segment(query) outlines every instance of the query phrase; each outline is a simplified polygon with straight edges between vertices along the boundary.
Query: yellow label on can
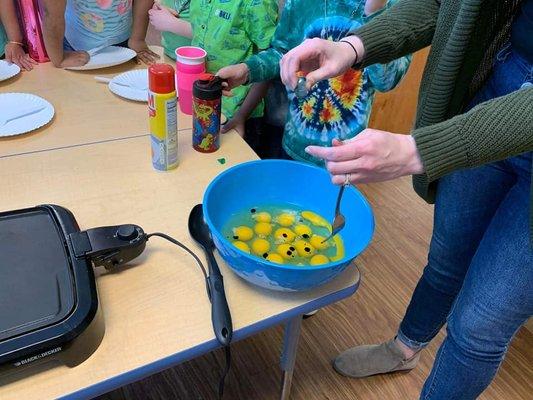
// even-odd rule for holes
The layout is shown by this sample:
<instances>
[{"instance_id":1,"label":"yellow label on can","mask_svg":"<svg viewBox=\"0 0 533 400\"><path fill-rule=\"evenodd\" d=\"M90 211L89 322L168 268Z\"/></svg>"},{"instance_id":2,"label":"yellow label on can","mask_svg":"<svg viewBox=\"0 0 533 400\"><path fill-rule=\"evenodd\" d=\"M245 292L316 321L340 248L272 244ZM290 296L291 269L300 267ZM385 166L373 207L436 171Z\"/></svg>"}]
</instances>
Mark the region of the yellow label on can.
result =
<instances>
[{"instance_id":1,"label":"yellow label on can","mask_svg":"<svg viewBox=\"0 0 533 400\"><path fill-rule=\"evenodd\" d=\"M167 94L161 94L150 92L148 97L149 117L151 140L152 163L155 169L165 171L176 168L178 164L178 148L177 125L177 100L175 91Z\"/></svg>"}]
</instances>

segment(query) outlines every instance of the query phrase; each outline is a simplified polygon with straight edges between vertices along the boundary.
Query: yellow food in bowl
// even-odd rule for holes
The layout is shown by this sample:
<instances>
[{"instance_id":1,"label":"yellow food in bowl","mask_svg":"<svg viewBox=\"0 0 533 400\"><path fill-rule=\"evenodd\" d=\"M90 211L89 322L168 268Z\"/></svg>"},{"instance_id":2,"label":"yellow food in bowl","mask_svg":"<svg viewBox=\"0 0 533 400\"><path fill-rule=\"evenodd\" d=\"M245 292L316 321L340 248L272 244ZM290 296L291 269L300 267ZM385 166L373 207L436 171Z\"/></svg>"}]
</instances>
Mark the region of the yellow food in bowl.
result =
<instances>
[{"instance_id":1,"label":"yellow food in bowl","mask_svg":"<svg viewBox=\"0 0 533 400\"><path fill-rule=\"evenodd\" d=\"M324 242L331 232L331 226L327 220L312 211L284 207L266 206L264 207L256 207L234 214L228 221L224 230L227 239L231 241L236 248L264 260L279 264L288 264L296 266L318 266L341 260L344 256L344 245L341 237L337 235L332 239Z\"/></svg>"},{"instance_id":2,"label":"yellow food in bowl","mask_svg":"<svg viewBox=\"0 0 533 400\"><path fill-rule=\"evenodd\" d=\"M287 227L288 227L294 224L295 220L295 216L291 214L287 213L281 213L277 218L277 223L282 226Z\"/></svg>"},{"instance_id":3,"label":"yellow food in bowl","mask_svg":"<svg viewBox=\"0 0 533 400\"><path fill-rule=\"evenodd\" d=\"M250 227L244 226L238 226L233 229L233 239L241 241L247 241L251 240L254 234L252 229Z\"/></svg>"},{"instance_id":4,"label":"yellow food in bowl","mask_svg":"<svg viewBox=\"0 0 533 400\"><path fill-rule=\"evenodd\" d=\"M271 245L270 246L270 242L265 239L261 238L258 238L253 241L251 246L252 248L253 253L257 255L262 256L267 253L270 249Z\"/></svg>"},{"instance_id":5,"label":"yellow food in bowl","mask_svg":"<svg viewBox=\"0 0 533 400\"><path fill-rule=\"evenodd\" d=\"M308 258L314 255L315 253L315 249L310 243L303 240L299 240L294 243L294 246L299 256L304 258Z\"/></svg>"},{"instance_id":6,"label":"yellow food in bowl","mask_svg":"<svg viewBox=\"0 0 533 400\"><path fill-rule=\"evenodd\" d=\"M255 214L254 214L252 218L256 221L259 222L270 223L272 219L271 215L267 212L260 212Z\"/></svg>"},{"instance_id":7,"label":"yellow food in bowl","mask_svg":"<svg viewBox=\"0 0 533 400\"><path fill-rule=\"evenodd\" d=\"M234 241L232 244L237 248L247 253L250 253L250 248L245 242L239 241Z\"/></svg>"},{"instance_id":8,"label":"yellow food in bowl","mask_svg":"<svg viewBox=\"0 0 533 400\"><path fill-rule=\"evenodd\" d=\"M322 265L329 263L329 260L327 256L321 254L317 254L312 257L309 264L315 266Z\"/></svg>"},{"instance_id":9,"label":"yellow food in bowl","mask_svg":"<svg viewBox=\"0 0 533 400\"><path fill-rule=\"evenodd\" d=\"M275 231L274 236L276 242L283 243L289 243L293 242L296 237L296 234L291 230L287 228L280 228Z\"/></svg>"},{"instance_id":10,"label":"yellow food in bowl","mask_svg":"<svg viewBox=\"0 0 533 400\"><path fill-rule=\"evenodd\" d=\"M284 259L280 255L275 253L272 253L267 256L266 260L279 264L283 264L284 263Z\"/></svg>"},{"instance_id":11,"label":"yellow food in bowl","mask_svg":"<svg viewBox=\"0 0 533 400\"><path fill-rule=\"evenodd\" d=\"M272 225L269 223L264 222L260 222L255 225L254 230L257 235L264 237L270 235L273 229Z\"/></svg>"},{"instance_id":12,"label":"yellow food in bowl","mask_svg":"<svg viewBox=\"0 0 533 400\"><path fill-rule=\"evenodd\" d=\"M311 228L307 225L303 224L299 224L294 227L294 232L299 236L305 239L307 239L311 237L312 233L313 233Z\"/></svg>"}]
</instances>

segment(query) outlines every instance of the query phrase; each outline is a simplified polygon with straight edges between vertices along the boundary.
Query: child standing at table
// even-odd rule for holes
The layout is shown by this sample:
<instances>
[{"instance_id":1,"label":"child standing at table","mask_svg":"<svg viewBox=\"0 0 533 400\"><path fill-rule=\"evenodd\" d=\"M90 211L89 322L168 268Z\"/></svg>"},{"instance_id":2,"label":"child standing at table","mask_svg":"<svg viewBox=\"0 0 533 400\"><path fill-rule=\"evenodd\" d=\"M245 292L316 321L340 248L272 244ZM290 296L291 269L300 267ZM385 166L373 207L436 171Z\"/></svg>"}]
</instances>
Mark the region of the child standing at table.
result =
<instances>
[{"instance_id":1,"label":"child standing at table","mask_svg":"<svg viewBox=\"0 0 533 400\"><path fill-rule=\"evenodd\" d=\"M17 64L20 68L30 71L36 63L24 50L22 42L23 38L17 17L14 0L0 0L0 58L5 57L6 61Z\"/></svg>"},{"instance_id":2,"label":"child standing at table","mask_svg":"<svg viewBox=\"0 0 533 400\"><path fill-rule=\"evenodd\" d=\"M322 165L322 161L311 156L304 151L308 145L331 146L333 139L345 140L353 137L367 127L375 91L388 91L396 86L407 71L411 57L407 56L384 65L374 65L366 68L362 71L351 69L341 76L317 83L304 98L298 99L291 88L287 88L289 107L283 140L283 153L281 157ZM243 63L224 68L217 74L222 78L228 80L229 89L235 88L245 82L259 82L279 77L279 62L285 53L307 39L316 37L336 41L342 39L352 30L379 14L383 8L390 5L397 0L328 0L314 2L311 7L308 0L287 0L270 49L253 56ZM354 51L347 43L345 51Z\"/></svg>"},{"instance_id":3,"label":"child standing at table","mask_svg":"<svg viewBox=\"0 0 533 400\"><path fill-rule=\"evenodd\" d=\"M207 53L207 72L215 73L222 67L243 61L259 51L269 48L271 39L276 27L277 15L277 0L229 0L225 1L215 0L192 0L190 4L190 22L177 18L168 10L156 5L150 12L150 21L155 28L161 31L169 31L179 35L192 38L191 45L203 48ZM263 114L264 105L262 99L268 83L253 86L245 85L235 90L232 97L224 97L222 107L222 112L228 119L226 126L232 126L253 148L261 125L260 119Z\"/></svg>"},{"instance_id":4,"label":"child standing at table","mask_svg":"<svg viewBox=\"0 0 533 400\"><path fill-rule=\"evenodd\" d=\"M47 52L52 63L57 67L70 67L81 66L87 63L90 57L86 51L105 45L116 45L128 47L137 52L138 59L146 63L152 63L159 57L149 49L145 41L148 19L147 13L153 4L153 0L42 0L44 8L43 29L43 34Z\"/></svg>"}]
</instances>

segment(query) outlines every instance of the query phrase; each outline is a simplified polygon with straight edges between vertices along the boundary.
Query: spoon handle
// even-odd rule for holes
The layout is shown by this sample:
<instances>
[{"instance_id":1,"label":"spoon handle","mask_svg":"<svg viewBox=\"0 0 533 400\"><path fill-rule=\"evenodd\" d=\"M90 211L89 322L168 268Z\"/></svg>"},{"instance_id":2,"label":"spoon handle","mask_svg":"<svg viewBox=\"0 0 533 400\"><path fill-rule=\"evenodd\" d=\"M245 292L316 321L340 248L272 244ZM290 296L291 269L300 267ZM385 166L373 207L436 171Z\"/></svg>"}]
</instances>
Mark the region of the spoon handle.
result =
<instances>
[{"instance_id":1,"label":"spoon handle","mask_svg":"<svg viewBox=\"0 0 533 400\"><path fill-rule=\"evenodd\" d=\"M335 212L335 216L337 216L340 212L340 207L342 198L346 185L341 185L340 189L339 187L339 192L337 198Z\"/></svg>"},{"instance_id":2,"label":"spoon handle","mask_svg":"<svg viewBox=\"0 0 533 400\"><path fill-rule=\"evenodd\" d=\"M210 295L210 299L212 304L212 322L215 334L219 343L225 346L231 342L233 331L231 315L225 294L223 279L216 260L212 251L207 251L207 257L209 268L209 273L208 282Z\"/></svg>"}]
</instances>

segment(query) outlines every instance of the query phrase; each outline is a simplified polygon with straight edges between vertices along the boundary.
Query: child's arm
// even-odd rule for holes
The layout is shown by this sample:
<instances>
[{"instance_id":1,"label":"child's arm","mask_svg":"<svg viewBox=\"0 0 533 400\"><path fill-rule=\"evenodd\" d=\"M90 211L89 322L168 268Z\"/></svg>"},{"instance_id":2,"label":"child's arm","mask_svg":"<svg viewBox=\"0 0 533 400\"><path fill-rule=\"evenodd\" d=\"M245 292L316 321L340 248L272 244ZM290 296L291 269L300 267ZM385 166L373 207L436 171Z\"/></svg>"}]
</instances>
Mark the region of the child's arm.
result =
<instances>
[{"instance_id":1,"label":"child's arm","mask_svg":"<svg viewBox=\"0 0 533 400\"><path fill-rule=\"evenodd\" d=\"M268 90L269 82L260 82L252 85L243 103L231 120L222 126L221 131L222 133L226 133L232 129L236 130L239 135L243 138L245 131L245 125L246 121L250 115L265 96Z\"/></svg>"},{"instance_id":2,"label":"child's arm","mask_svg":"<svg viewBox=\"0 0 533 400\"><path fill-rule=\"evenodd\" d=\"M88 53L83 51L76 51L72 52L63 50L63 44L65 29L65 15L66 0L43 0L44 13L43 20L43 36L47 53L54 66L59 67L71 67L84 65L89 61L90 57Z\"/></svg>"},{"instance_id":3,"label":"child's arm","mask_svg":"<svg viewBox=\"0 0 533 400\"><path fill-rule=\"evenodd\" d=\"M133 23L131 35L128 41L128 47L137 52L138 59L147 64L155 62L159 57L157 54L151 51L146 43L146 36L148 24L148 13L154 4L153 0L133 0Z\"/></svg>"},{"instance_id":4,"label":"child's arm","mask_svg":"<svg viewBox=\"0 0 533 400\"><path fill-rule=\"evenodd\" d=\"M405 75L408 70L412 57L410 54L386 64L376 64L366 67L366 69L369 78L376 90L384 92L394 89Z\"/></svg>"},{"instance_id":5,"label":"child's arm","mask_svg":"<svg viewBox=\"0 0 533 400\"><path fill-rule=\"evenodd\" d=\"M150 23L160 32L171 32L178 35L189 38L192 38L192 25L187 21L180 19L178 15L174 13L169 9L154 2L154 5L149 12Z\"/></svg>"},{"instance_id":6,"label":"child's arm","mask_svg":"<svg viewBox=\"0 0 533 400\"><path fill-rule=\"evenodd\" d=\"M13 0L2 0L0 3L0 20L6 31L8 42L5 47L5 57L8 62L11 62L26 70L31 70L36 62L27 55L24 50L22 45L23 39L18 22L14 2Z\"/></svg>"}]
</instances>

